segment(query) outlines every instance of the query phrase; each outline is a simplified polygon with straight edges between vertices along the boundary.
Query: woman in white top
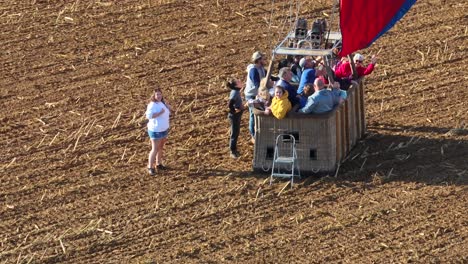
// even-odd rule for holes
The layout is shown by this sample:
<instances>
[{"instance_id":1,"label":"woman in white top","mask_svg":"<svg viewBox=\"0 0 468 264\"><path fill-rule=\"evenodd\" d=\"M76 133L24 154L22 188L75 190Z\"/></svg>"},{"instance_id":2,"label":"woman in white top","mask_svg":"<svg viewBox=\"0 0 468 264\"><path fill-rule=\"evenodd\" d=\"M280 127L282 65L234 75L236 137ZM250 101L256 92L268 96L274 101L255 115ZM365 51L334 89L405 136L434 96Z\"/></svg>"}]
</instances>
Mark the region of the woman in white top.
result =
<instances>
[{"instance_id":1,"label":"woman in white top","mask_svg":"<svg viewBox=\"0 0 468 264\"><path fill-rule=\"evenodd\" d=\"M164 170L167 168L162 164L163 154L163 149L167 139L169 127L169 119L171 108L168 104L164 101L161 89L155 87L153 95L152 95L145 114L146 118L149 120L147 126L152 148L149 154L148 163L148 171L150 175L155 175L156 173L154 164L158 170Z\"/></svg>"}]
</instances>

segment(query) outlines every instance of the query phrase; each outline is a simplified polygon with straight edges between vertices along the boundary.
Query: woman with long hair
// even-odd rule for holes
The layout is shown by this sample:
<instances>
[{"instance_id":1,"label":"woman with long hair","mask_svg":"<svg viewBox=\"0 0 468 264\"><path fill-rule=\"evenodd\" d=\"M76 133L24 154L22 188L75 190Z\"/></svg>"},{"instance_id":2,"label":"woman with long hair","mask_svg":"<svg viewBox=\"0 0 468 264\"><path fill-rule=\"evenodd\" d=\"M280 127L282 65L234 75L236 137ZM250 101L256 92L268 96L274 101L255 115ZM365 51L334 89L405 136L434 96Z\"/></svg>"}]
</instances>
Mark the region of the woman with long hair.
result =
<instances>
[{"instance_id":1,"label":"woman with long hair","mask_svg":"<svg viewBox=\"0 0 468 264\"><path fill-rule=\"evenodd\" d=\"M156 87L150 99L145 115L148 120L147 129L148 127L148 133L151 143L151 150L148 159L148 173L152 176L156 174L156 167L158 171L168 169L162 164L163 158L163 151L165 143L166 143L169 130L169 120L170 112L172 109L163 98L162 90Z\"/></svg>"}]
</instances>

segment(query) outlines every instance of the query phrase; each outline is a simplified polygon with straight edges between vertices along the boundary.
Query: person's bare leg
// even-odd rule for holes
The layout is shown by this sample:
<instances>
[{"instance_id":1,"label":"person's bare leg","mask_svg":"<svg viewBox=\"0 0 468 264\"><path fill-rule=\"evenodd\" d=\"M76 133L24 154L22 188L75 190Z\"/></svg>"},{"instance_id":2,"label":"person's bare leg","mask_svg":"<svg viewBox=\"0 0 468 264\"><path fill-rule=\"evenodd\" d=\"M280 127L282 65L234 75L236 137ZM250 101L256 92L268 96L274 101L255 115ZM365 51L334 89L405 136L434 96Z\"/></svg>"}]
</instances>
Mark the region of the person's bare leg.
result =
<instances>
[{"instance_id":1,"label":"person's bare leg","mask_svg":"<svg viewBox=\"0 0 468 264\"><path fill-rule=\"evenodd\" d=\"M168 139L164 138L160 140L159 140L157 148L156 157L156 165L162 165L163 156L163 152L164 146L167 140Z\"/></svg>"},{"instance_id":2,"label":"person's bare leg","mask_svg":"<svg viewBox=\"0 0 468 264\"><path fill-rule=\"evenodd\" d=\"M161 140L151 139L150 138L151 144L151 150L149 154L148 161L148 168L154 168L154 166L158 149L159 141Z\"/></svg>"}]
</instances>

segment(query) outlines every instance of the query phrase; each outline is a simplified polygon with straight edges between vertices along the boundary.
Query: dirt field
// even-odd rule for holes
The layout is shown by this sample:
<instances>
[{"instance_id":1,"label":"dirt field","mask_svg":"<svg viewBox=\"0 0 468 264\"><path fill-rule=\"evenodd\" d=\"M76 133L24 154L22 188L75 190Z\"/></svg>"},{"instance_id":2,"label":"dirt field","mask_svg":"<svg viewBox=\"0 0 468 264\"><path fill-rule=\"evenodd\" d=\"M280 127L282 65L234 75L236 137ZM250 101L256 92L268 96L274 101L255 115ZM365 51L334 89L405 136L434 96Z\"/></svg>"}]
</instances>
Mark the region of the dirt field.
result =
<instances>
[{"instance_id":1,"label":"dirt field","mask_svg":"<svg viewBox=\"0 0 468 264\"><path fill-rule=\"evenodd\" d=\"M228 143L229 127L225 108L228 92L222 88L222 81L231 74L244 78L249 58L255 50L269 51L284 35L290 11L297 8L286 1L218 1L125 0L112 2L82 1L11 0L0 5L1 42L0 115L0 263L397 263L468 263L468 115L467 64L468 4L463 1L419 1L395 27L362 53L367 56L379 53L379 63L374 73L365 80L367 135L352 151L336 177L307 178L290 190L282 180L269 185L266 176L252 173L252 152L247 127L248 116L244 115L239 148L242 154L238 162L229 158ZM154 177L147 176L146 165L149 146L143 115L154 81L164 89L166 98L176 109L166 150L169 172ZM300 16L312 19L332 10L327 1L301 1Z\"/></svg>"}]
</instances>

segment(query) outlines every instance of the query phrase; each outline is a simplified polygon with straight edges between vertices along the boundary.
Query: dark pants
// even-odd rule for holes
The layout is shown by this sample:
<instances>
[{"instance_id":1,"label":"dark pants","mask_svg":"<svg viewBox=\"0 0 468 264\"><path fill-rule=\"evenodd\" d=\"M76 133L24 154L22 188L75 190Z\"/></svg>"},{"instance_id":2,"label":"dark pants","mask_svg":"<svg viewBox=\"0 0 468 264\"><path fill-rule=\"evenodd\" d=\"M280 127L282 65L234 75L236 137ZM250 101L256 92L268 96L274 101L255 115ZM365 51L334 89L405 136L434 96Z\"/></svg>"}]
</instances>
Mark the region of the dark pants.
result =
<instances>
[{"instance_id":1,"label":"dark pants","mask_svg":"<svg viewBox=\"0 0 468 264\"><path fill-rule=\"evenodd\" d=\"M240 128L242 112L238 113L232 114L230 113L229 112L228 117L230 121L231 126L230 141L229 145L231 152L236 152L237 150L237 143L238 137L240 133Z\"/></svg>"},{"instance_id":2,"label":"dark pants","mask_svg":"<svg viewBox=\"0 0 468 264\"><path fill-rule=\"evenodd\" d=\"M333 80L336 82L340 83L340 89L343 90L347 91L351 85L351 80L349 79L336 77L335 73L336 72L332 71L333 76Z\"/></svg>"},{"instance_id":3,"label":"dark pants","mask_svg":"<svg viewBox=\"0 0 468 264\"><path fill-rule=\"evenodd\" d=\"M340 83L340 89L343 90L348 90L350 87L352 83L351 84L351 80L342 78L336 78L335 80Z\"/></svg>"},{"instance_id":4,"label":"dark pants","mask_svg":"<svg viewBox=\"0 0 468 264\"><path fill-rule=\"evenodd\" d=\"M348 90L351 84L351 80L349 79L336 77L336 76L333 72L333 77L334 81L335 81L339 83L340 83L340 89L343 90Z\"/></svg>"}]
</instances>

